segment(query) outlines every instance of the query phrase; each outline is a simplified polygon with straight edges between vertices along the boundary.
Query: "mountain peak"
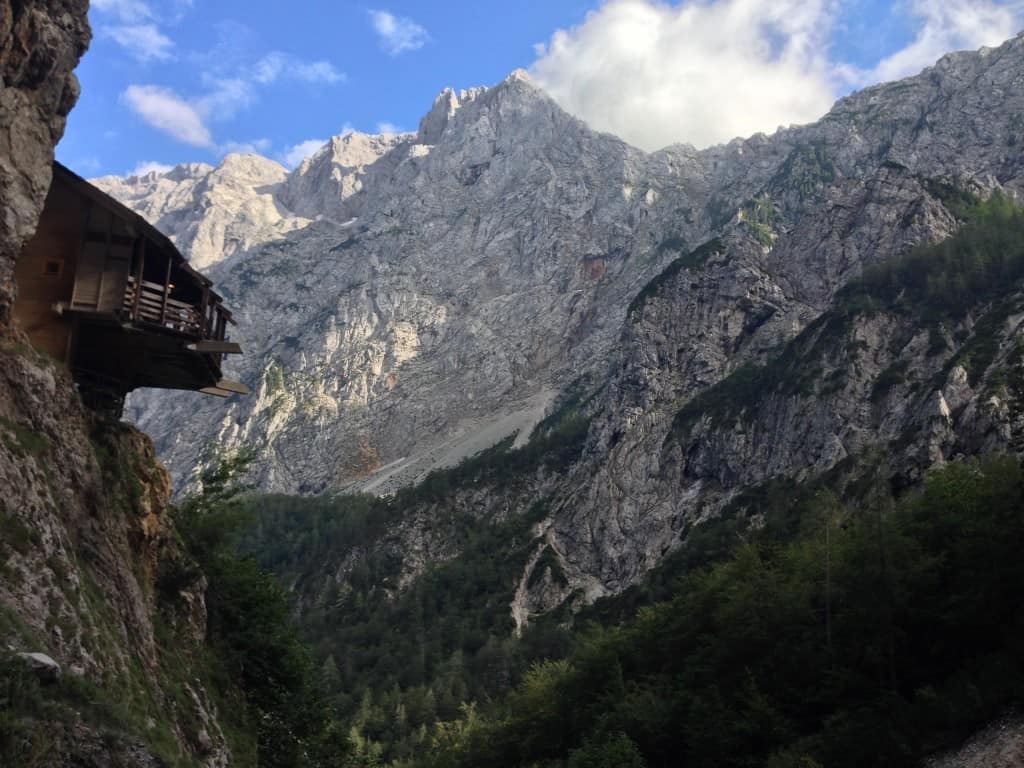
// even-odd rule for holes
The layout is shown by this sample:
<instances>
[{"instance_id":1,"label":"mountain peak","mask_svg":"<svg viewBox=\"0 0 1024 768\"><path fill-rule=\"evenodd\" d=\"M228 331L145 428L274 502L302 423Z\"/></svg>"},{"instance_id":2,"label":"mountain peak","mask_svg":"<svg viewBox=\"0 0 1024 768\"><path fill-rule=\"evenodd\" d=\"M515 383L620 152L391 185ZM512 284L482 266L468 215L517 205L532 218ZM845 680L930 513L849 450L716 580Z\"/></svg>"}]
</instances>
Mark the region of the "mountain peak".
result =
<instances>
[{"instance_id":1,"label":"mountain peak","mask_svg":"<svg viewBox=\"0 0 1024 768\"><path fill-rule=\"evenodd\" d=\"M418 140L425 144L435 144L440 137L448 123L454 116L462 104L454 90L448 86L435 99L431 108L420 122L418 133Z\"/></svg>"},{"instance_id":2,"label":"mountain peak","mask_svg":"<svg viewBox=\"0 0 1024 768\"><path fill-rule=\"evenodd\" d=\"M533 86L538 87L529 72L522 68L517 68L508 75L503 82L506 83L514 83L519 82L528 84Z\"/></svg>"}]
</instances>

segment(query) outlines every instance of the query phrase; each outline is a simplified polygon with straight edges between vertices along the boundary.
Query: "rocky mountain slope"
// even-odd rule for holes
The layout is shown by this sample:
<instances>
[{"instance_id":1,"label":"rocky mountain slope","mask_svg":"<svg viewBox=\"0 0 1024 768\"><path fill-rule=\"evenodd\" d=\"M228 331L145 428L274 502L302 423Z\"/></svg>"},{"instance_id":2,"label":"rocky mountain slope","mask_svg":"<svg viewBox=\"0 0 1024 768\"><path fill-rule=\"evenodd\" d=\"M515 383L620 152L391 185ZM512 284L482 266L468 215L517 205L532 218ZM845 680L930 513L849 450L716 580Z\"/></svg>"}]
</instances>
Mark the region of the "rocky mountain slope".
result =
<instances>
[{"instance_id":1,"label":"rocky mountain slope","mask_svg":"<svg viewBox=\"0 0 1024 768\"><path fill-rule=\"evenodd\" d=\"M917 77L868 89L841 100L820 122L701 151L678 145L647 155L566 115L521 72L492 88L441 94L413 137L337 139L277 185L269 188L286 232L216 264L213 274L240 311L240 339L248 350L235 372L255 393L222 407L183 398L160 406L143 394L133 399L132 417L153 434L178 483L188 481L208 444L253 445L259 450L259 482L264 490L313 493L339 487L389 491L513 434L519 447L560 392L582 390L590 428L582 458L560 478L543 477L513 499L499 489L474 494L470 508L483 517L516 514L543 497L550 513L537 529L567 577L531 595L528 565L515 612L521 623L575 595L591 599L632 585L684 539L692 524L724 509L743 490L776 478L824 472L890 441L914 443L896 454L894 473L908 482L948 457L1010 445L1020 426L992 377L1009 365L1017 332L1011 310L986 338L997 345L982 372L964 364L976 327L991 309L981 303L922 338L923 322L872 314L843 329L853 353L815 357L809 401L801 388L756 391L762 405L729 422L699 415L720 382L787 353L798 358L816 346L812 335L847 283L869 268L948 237L960 227L958 201L1022 191L1024 37L995 49L949 55ZM178 168L165 178L101 182L141 211L154 199L145 193L186 172ZM402 552L428 551L432 516L421 509L402 533ZM184 427L166 428L169 409L194 411ZM880 379L895 381L881 402L870 400ZM164 217L194 221L161 203Z\"/></svg>"},{"instance_id":2,"label":"rocky mountain slope","mask_svg":"<svg viewBox=\"0 0 1024 768\"><path fill-rule=\"evenodd\" d=\"M240 311L240 338L247 351L235 374L253 386L255 396L231 403L228 417L213 417L210 404L189 401L196 416L172 435L140 396L131 415L160 442L162 453L179 482L196 466L196 449L216 435L230 444L261 444L261 485L268 490L314 492L361 482L377 491L408 483L435 466L452 463L517 430L525 435L558 389L582 373L603 367L631 297L672 255L659 247L667 221L703 183L684 152L677 158L647 156L611 136L597 134L563 112L520 73L494 88L441 96L415 136L402 137L373 163L373 152L387 149L386 140L352 136L334 142L297 170L277 193L280 202L317 219L284 237L266 243L219 265L213 276ZM680 220L670 226L676 238L701 225ZM140 197L123 197L142 211ZM102 180L117 195L124 189Z\"/></svg>"}]
</instances>

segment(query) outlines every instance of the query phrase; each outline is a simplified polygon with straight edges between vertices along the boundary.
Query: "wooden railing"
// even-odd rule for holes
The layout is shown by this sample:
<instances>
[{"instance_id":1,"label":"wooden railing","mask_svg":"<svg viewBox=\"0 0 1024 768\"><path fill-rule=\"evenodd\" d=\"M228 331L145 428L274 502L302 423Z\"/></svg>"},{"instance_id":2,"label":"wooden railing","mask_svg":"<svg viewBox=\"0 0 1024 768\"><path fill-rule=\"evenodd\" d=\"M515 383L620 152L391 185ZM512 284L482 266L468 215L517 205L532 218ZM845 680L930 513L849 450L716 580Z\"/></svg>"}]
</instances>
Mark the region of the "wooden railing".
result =
<instances>
[{"instance_id":1,"label":"wooden railing","mask_svg":"<svg viewBox=\"0 0 1024 768\"><path fill-rule=\"evenodd\" d=\"M129 277L124 299L123 309L133 320L152 323L193 336L204 337L203 319L198 308L187 303L169 297L166 293L164 286L146 281L141 281L141 287L137 293L135 277Z\"/></svg>"}]
</instances>

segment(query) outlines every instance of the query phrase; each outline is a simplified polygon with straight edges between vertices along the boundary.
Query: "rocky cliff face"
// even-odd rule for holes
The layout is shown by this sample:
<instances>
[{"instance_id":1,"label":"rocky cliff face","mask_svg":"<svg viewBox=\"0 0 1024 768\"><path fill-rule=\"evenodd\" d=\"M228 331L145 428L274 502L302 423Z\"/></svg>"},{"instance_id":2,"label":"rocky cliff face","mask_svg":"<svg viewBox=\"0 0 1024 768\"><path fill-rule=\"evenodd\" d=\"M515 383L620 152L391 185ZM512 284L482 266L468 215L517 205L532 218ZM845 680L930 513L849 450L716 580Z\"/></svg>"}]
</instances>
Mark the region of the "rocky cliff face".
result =
<instances>
[{"instance_id":1,"label":"rocky cliff face","mask_svg":"<svg viewBox=\"0 0 1024 768\"><path fill-rule=\"evenodd\" d=\"M518 431L520 446L557 393L576 380L586 381L591 428L583 459L553 486L547 479L515 508L546 497L550 514L538 531L566 573L564 589L525 573L517 621L578 593L590 598L624 589L681 542L694 522L718 513L743 489L776 478L825 472L868 448L921 436L899 452L895 471L910 482L929 466L955 455L1008 446L1019 429L1004 400L991 401L991 375L1010 363L1017 326L1000 327L994 366L965 380L961 357L985 308L949 331L945 351L929 357L916 330L894 317L862 318L847 332L857 355L818 357L812 398L789 390L764 392L740 419L677 421L679 411L745 365L770 360L832 308L841 289L867 267L947 237L960 226L942 189L1018 194L1023 187L1024 37L996 49L949 55L915 78L866 90L842 100L820 122L699 152L679 145L648 155L571 118L519 72L493 88L440 95L415 135L363 143L360 157L345 159L356 139L337 140L305 163L274 192L294 230L235 255L213 269L242 316L247 353L236 372L255 392L223 412L190 399L195 415L184 428L161 432L163 410L144 394L133 399L133 417L152 432L178 483L187 482L207 442L256 445L263 489L309 493L341 487L388 491ZM880 377L895 366L915 373L894 385L883 408L870 400ZM474 497L481 514L509 514L508 500L499 491ZM416 552L425 526L412 525L404 543ZM119 192L141 211L145 199Z\"/></svg>"},{"instance_id":2,"label":"rocky cliff face","mask_svg":"<svg viewBox=\"0 0 1024 768\"><path fill-rule=\"evenodd\" d=\"M1019 37L996 50L950 55L916 78L872 88L840 101L821 123L709 151L719 165L717 187L730 188L741 167L754 186L727 226L720 247L666 276L632 312L591 432L593 457L579 469L553 520L570 573L594 595L617 591L634 582L682 539L693 523L716 513L740 490L780 476L820 473L871 445L884 446L902 430L950 430L943 438L925 439L915 448L925 454L899 468L910 475L952 456L1009 445L1005 412L1001 427L980 424L990 389L981 382L965 389L953 361L970 329L939 359L928 358L914 329L885 326L876 318L850 332L867 350L863 358L831 360L814 372L821 379L813 397L773 397L751 403L746 419L676 442L669 438L676 412L708 387L795 334L831 305L839 288L869 265L905 253L915 244L939 241L955 231L955 219L935 195L934 179L950 179L982 195L996 186L1019 192L1024 172L1018 144L1024 38ZM923 392L897 387L884 418L868 397L878 376L896 362L914 372ZM955 418L936 426L938 396L945 387L958 391ZM856 385L830 393L822 383L844 375ZM1000 347L1007 355L1019 330L1007 325Z\"/></svg>"},{"instance_id":3,"label":"rocky cliff face","mask_svg":"<svg viewBox=\"0 0 1024 768\"><path fill-rule=\"evenodd\" d=\"M160 572L179 557L174 532L164 513L170 494L170 481L147 438L131 428L100 421L83 407L66 370L31 349L8 317L15 292L12 268L25 240L33 234L50 182L54 148L79 91L73 70L90 39L85 0L37 0L0 4L0 198L4 213L0 228L0 675L4 677L0 734L0 761L14 765L156 766L169 759L210 766L226 765L230 757L208 694L194 672L205 633L204 584L192 583L169 595L158 590ZM61 666L61 682L48 682L38 700L34 684L18 673L17 653L44 654Z\"/></svg>"},{"instance_id":4,"label":"rocky cliff face","mask_svg":"<svg viewBox=\"0 0 1024 768\"><path fill-rule=\"evenodd\" d=\"M0 183L4 214L0 227L0 323L6 324L14 297L13 266L23 244L33 233L49 187L54 146L63 133L66 117L78 98L79 85L72 71L88 45L90 33L85 16L87 4L84 0L31 0L30 2L4 3L0 7L0 62L4 85L0 96Z\"/></svg>"}]
</instances>

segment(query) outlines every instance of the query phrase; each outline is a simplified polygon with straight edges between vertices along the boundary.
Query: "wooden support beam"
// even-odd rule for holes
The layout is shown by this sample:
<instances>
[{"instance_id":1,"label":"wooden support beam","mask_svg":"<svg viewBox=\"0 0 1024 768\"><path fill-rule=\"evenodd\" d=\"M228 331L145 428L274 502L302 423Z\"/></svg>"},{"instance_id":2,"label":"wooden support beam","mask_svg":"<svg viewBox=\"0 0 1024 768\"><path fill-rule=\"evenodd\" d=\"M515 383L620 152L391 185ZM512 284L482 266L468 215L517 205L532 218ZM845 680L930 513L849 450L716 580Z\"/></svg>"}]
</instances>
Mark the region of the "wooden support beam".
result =
<instances>
[{"instance_id":1,"label":"wooden support beam","mask_svg":"<svg viewBox=\"0 0 1024 768\"><path fill-rule=\"evenodd\" d=\"M203 353L236 354L241 354L242 350L239 344L233 342L210 340L197 341L186 345L186 349Z\"/></svg>"},{"instance_id":2,"label":"wooden support beam","mask_svg":"<svg viewBox=\"0 0 1024 768\"><path fill-rule=\"evenodd\" d=\"M107 272L110 266L113 230L115 217L113 211L109 211L108 215L106 236L105 239L105 250L102 268L100 272L96 303L99 307L103 302L103 287L107 276Z\"/></svg>"},{"instance_id":3,"label":"wooden support beam","mask_svg":"<svg viewBox=\"0 0 1024 768\"><path fill-rule=\"evenodd\" d=\"M226 398L235 393L220 388L218 387L206 387L199 390L202 393L211 395L222 398Z\"/></svg>"},{"instance_id":4,"label":"wooden support beam","mask_svg":"<svg viewBox=\"0 0 1024 768\"><path fill-rule=\"evenodd\" d=\"M243 383L228 379L222 379L217 382L216 386L217 388L239 394L246 395L250 393L249 388L245 385Z\"/></svg>"},{"instance_id":5,"label":"wooden support beam","mask_svg":"<svg viewBox=\"0 0 1024 768\"><path fill-rule=\"evenodd\" d=\"M122 235L114 235L110 233L93 232L91 231L86 233L85 237L85 241L91 243L111 243L115 245L122 246L132 245L136 239L131 237Z\"/></svg>"}]
</instances>

